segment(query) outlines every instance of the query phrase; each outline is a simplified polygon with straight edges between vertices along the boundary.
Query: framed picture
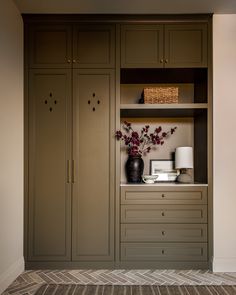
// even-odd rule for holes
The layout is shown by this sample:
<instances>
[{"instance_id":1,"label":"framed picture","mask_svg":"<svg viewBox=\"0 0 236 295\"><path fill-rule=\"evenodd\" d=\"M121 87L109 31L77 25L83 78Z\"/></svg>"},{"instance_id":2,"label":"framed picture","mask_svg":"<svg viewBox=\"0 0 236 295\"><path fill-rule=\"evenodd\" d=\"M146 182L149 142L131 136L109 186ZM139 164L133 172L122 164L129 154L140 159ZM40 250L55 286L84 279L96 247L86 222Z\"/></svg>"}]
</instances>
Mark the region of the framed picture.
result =
<instances>
[{"instance_id":1,"label":"framed picture","mask_svg":"<svg viewBox=\"0 0 236 295\"><path fill-rule=\"evenodd\" d=\"M174 161L172 160L164 160L160 159L162 160L150 160L150 174L153 175L157 175L158 177L156 181L158 182L163 181L168 181L172 182L176 181L177 176L179 175L179 171L175 169L174 168Z\"/></svg>"}]
</instances>

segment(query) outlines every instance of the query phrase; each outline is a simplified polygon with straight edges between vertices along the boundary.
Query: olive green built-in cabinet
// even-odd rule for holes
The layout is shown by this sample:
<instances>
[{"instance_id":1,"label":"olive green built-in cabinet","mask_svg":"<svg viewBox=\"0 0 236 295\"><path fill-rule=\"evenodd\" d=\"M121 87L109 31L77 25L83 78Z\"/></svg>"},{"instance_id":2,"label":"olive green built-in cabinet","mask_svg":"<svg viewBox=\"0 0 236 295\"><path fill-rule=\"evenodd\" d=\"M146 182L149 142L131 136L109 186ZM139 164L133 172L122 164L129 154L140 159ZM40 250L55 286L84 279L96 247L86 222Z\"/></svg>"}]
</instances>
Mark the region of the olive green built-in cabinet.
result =
<instances>
[{"instance_id":1,"label":"olive green built-in cabinet","mask_svg":"<svg viewBox=\"0 0 236 295\"><path fill-rule=\"evenodd\" d=\"M123 25L121 29L121 68L178 68L207 67L207 26L204 24L175 24L171 25L167 24L161 25Z\"/></svg>"},{"instance_id":2,"label":"olive green built-in cabinet","mask_svg":"<svg viewBox=\"0 0 236 295\"><path fill-rule=\"evenodd\" d=\"M211 16L203 15L199 16L111 15L24 15L25 29L25 260L27 269L106 268L209 268L212 258L212 95ZM171 160L177 146L192 146L194 154L193 184L164 183L146 184L127 184L125 174L126 150L115 138L115 131L121 129L124 121L131 122L135 130L141 130L142 126L150 125L150 131L159 126L165 131L177 126L176 132L161 145L144 157L144 174L150 174L150 160ZM140 103L145 87L178 87L178 103L154 104Z\"/></svg>"},{"instance_id":3,"label":"olive green built-in cabinet","mask_svg":"<svg viewBox=\"0 0 236 295\"><path fill-rule=\"evenodd\" d=\"M114 260L114 196L115 184L114 177L115 150L114 146L115 142L114 134L115 130L115 81L114 71L115 51L115 35L114 26L104 25L88 26L56 25L34 25L30 28L29 41L29 82L28 102L29 110L29 135L28 140L29 154L28 187L27 256L26 261L31 268L35 263L70 262L81 261L85 263L91 261L109 262ZM72 57L72 43L74 55Z\"/></svg>"}]
</instances>

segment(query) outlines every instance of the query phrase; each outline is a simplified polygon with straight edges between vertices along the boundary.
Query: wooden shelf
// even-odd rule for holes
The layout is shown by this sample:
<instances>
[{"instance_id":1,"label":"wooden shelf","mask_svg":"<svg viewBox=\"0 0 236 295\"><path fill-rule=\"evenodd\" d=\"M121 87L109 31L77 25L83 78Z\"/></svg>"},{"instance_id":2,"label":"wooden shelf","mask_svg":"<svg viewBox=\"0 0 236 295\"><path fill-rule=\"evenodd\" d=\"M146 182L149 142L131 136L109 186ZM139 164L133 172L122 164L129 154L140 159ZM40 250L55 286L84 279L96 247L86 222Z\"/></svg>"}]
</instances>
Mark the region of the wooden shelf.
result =
<instances>
[{"instance_id":1,"label":"wooden shelf","mask_svg":"<svg viewBox=\"0 0 236 295\"><path fill-rule=\"evenodd\" d=\"M120 107L121 117L153 117L151 116L158 117L166 117L170 116L177 117L191 117L204 113L208 108L208 104L206 103L189 103L187 104L121 104Z\"/></svg>"}]
</instances>

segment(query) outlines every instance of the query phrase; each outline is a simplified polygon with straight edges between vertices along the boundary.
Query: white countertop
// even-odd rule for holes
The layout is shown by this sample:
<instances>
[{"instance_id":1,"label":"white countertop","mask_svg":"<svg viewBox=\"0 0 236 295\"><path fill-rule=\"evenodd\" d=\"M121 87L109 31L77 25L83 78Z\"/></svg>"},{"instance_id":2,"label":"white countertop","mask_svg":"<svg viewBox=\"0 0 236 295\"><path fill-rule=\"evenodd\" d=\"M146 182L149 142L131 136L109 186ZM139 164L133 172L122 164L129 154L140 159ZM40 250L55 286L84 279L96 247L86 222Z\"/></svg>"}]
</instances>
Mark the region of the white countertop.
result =
<instances>
[{"instance_id":1,"label":"white countertop","mask_svg":"<svg viewBox=\"0 0 236 295\"><path fill-rule=\"evenodd\" d=\"M157 182L153 184L139 183L121 183L120 186L146 186L150 187L155 186L153 187L160 186L176 186L181 187L198 186L203 186L207 187L208 185L209 184L199 183L188 183L188 184L172 182Z\"/></svg>"}]
</instances>

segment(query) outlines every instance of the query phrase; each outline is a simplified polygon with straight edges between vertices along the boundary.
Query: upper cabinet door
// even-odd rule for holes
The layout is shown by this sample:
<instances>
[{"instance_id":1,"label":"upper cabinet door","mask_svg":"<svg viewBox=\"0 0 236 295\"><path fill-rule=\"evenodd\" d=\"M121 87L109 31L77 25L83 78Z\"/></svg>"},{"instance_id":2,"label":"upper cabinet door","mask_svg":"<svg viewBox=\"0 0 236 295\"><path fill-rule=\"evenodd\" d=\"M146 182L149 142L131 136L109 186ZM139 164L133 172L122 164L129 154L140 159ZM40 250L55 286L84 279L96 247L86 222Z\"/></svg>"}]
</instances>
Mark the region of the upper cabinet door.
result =
<instances>
[{"instance_id":1,"label":"upper cabinet door","mask_svg":"<svg viewBox=\"0 0 236 295\"><path fill-rule=\"evenodd\" d=\"M74 27L73 42L73 68L115 68L115 27L112 25L79 25Z\"/></svg>"},{"instance_id":2,"label":"upper cabinet door","mask_svg":"<svg viewBox=\"0 0 236 295\"><path fill-rule=\"evenodd\" d=\"M163 25L123 25L121 28L121 68L158 68L163 67Z\"/></svg>"},{"instance_id":3,"label":"upper cabinet door","mask_svg":"<svg viewBox=\"0 0 236 295\"><path fill-rule=\"evenodd\" d=\"M36 25L31 28L30 33L30 42L29 46L30 60L30 68L70 68L72 63L72 39L71 26L63 25Z\"/></svg>"},{"instance_id":4,"label":"upper cabinet door","mask_svg":"<svg viewBox=\"0 0 236 295\"><path fill-rule=\"evenodd\" d=\"M176 24L174 25L165 25L165 67L171 68L196 67L207 67L207 24Z\"/></svg>"}]
</instances>

